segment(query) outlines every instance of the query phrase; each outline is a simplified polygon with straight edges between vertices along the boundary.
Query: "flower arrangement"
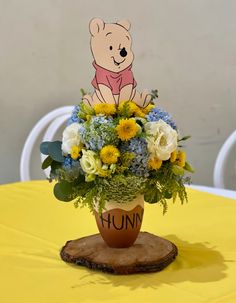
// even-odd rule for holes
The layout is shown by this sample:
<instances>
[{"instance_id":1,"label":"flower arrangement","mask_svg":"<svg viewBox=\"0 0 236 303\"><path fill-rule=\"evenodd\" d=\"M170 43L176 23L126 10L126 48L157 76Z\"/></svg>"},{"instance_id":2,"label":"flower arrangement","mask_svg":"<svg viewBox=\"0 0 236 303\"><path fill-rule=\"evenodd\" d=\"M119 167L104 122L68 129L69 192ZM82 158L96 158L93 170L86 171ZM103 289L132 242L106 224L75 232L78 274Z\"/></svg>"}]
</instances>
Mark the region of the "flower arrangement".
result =
<instances>
[{"instance_id":1,"label":"flower arrangement","mask_svg":"<svg viewBox=\"0 0 236 303\"><path fill-rule=\"evenodd\" d=\"M106 203L111 200L121 203L127 203L142 193L146 202L151 203L160 203L163 207L163 212L166 212L169 198L175 201L178 196L181 202L187 201L187 196L184 184L191 179L185 176L187 172L194 172L191 166L186 160L186 154L181 145L181 141L186 140L189 136L180 138L177 127L170 114L150 103L146 108L141 108L131 101L124 101L117 106L113 104L101 103L90 107L82 102L75 107L63 133L62 141L48 142L43 142L40 147L41 152L47 156L42 165L42 169L51 168L50 181L55 180L54 193L55 197L62 201L74 201L75 207L87 205L92 211L97 204L100 212L106 207Z\"/></svg>"}]
</instances>

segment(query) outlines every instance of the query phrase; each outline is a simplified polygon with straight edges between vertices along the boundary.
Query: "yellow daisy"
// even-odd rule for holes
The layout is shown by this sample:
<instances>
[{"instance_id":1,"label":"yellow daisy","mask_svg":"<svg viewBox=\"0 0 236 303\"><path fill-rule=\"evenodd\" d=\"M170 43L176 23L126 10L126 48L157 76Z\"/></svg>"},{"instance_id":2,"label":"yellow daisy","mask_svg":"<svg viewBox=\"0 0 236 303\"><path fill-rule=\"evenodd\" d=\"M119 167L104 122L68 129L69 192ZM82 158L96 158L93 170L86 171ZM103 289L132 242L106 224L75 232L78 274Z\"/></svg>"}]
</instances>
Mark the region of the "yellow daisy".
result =
<instances>
[{"instance_id":1,"label":"yellow daisy","mask_svg":"<svg viewBox=\"0 0 236 303\"><path fill-rule=\"evenodd\" d=\"M142 109L142 110L144 114L148 114L155 106L156 105L150 104L149 105Z\"/></svg>"},{"instance_id":2,"label":"yellow daisy","mask_svg":"<svg viewBox=\"0 0 236 303\"><path fill-rule=\"evenodd\" d=\"M77 160L77 159L80 155L81 148L80 148L77 146L72 146L71 151L71 157L73 160Z\"/></svg>"},{"instance_id":3,"label":"yellow daisy","mask_svg":"<svg viewBox=\"0 0 236 303\"><path fill-rule=\"evenodd\" d=\"M176 161L177 157L177 150L176 150L171 153L170 162L173 163Z\"/></svg>"},{"instance_id":4,"label":"yellow daisy","mask_svg":"<svg viewBox=\"0 0 236 303\"><path fill-rule=\"evenodd\" d=\"M96 115L103 114L107 115L108 116L114 115L116 112L116 108L114 104L102 103L100 104L96 104L95 103L94 108Z\"/></svg>"},{"instance_id":5,"label":"yellow daisy","mask_svg":"<svg viewBox=\"0 0 236 303\"><path fill-rule=\"evenodd\" d=\"M119 156L120 158L120 153L118 149L114 146L112 145L108 145L104 147L103 147L100 152L100 157L103 163L108 164L112 164L117 163L118 159Z\"/></svg>"},{"instance_id":6,"label":"yellow daisy","mask_svg":"<svg viewBox=\"0 0 236 303\"><path fill-rule=\"evenodd\" d=\"M139 129L137 124L136 123L134 119L121 119L119 122L119 123L116 128L117 133L119 138L123 141L128 140L134 137L137 133Z\"/></svg>"},{"instance_id":7,"label":"yellow daisy","mask_svg":"<svg viewBox=\"0 0 236 303\"><path fill-rule=\"evenodd\" d=\"M152 169L159 170L162 165L162 160L159 160L159 159L155 157L151 159L148 161L148 166Z\"/></svg>"},{"instance_id":8,"label":"yellow daisy","mask_svg":"<svg viewBox=\"0 0 236 303\"><path fill-rule=\"evenodd\" d=\"M177 159L176 164L181 167L184 167L185 165L186 159L186 155L185 151L179 151L177 157Z\"/></svg>"},{"instance_id":9,"label":"yellow daisy","mask_svg":"<svg viewBox=\"0 0 236 303\"><path fill-rule=\"evenodd\" d=\"M142 109L137 106L136 110L134 112L135 116L138 117L144 118L146 115L142 110Z\"/></svg>"}]
</instances>

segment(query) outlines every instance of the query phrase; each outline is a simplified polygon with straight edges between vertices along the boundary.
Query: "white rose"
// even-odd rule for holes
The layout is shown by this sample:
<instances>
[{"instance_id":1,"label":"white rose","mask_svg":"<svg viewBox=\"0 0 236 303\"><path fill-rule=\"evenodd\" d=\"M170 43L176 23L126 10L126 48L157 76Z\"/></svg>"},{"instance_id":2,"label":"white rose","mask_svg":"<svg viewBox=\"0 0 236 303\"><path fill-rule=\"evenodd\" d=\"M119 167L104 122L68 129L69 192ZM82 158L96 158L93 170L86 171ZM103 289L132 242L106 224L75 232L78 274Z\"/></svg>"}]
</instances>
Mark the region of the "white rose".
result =
<instances>
[{"instance_id":1,"label":"white rose","mask_svg":"<svg viewBox=\"0 0 236 303\"><path fill-rule=\"evenodd\" d=\"M90 174L98 174L99 169L101 169L102 165L102 163L100 159L98 157L96 153L90 150L86 151L87 150L82 150L82 154L83 154L80 160L80 163L82 168L85 173Z\"/></svg>"},{"instance_id":2,"label":"white rose","mask_svg":"<svg viewBox=\"0 0 236 303\"><path fill-rule=\"evenodd\" d=\"M145 128L147 135L148 151L150 152L151 156L152 157L156 157L161 160L168 160L170 157L172 152L177 149L177 137L178 137L177 133L172 127L162 120L160 120L156 122L148 122L145 124Z\"/></svg>"},{"instance_id":3,"label":"white rose","mask_svg":"<svg viewBox=\"0 0 236 303\"><path fill-rule=\"evenodd\" d=\"M82 147L82 144L80 135L79 130L81 126L80 124L76 123L72 123L72 124L66 127L63 133L62 144L62 150L64 155L69 155L73 146L77 146Z\"/></svg>"}]
</instances>

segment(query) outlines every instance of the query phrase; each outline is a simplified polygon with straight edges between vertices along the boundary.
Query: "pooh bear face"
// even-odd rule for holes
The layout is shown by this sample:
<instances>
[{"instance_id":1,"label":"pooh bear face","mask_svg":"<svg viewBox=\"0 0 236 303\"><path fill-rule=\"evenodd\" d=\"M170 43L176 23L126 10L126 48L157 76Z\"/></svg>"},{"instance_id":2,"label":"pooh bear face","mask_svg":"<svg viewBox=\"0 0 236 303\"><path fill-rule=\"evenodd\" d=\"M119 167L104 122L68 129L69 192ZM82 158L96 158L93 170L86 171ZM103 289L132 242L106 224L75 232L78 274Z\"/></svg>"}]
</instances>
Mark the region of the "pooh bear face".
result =
<instances>
[{"instance_id":1,"label":"pooh bear face","mask_svg":"<svg viewBox=\"0 0 236 303\"><path fill-rule=\"evenodd\" d=\"M91 42L91 48L94 59L97 65L105 69L116 73L122 71L132 64L134 57L131 47L132 42L131 37L129 33L130 23L127 21L121 21L117 23L111 24L106 24L102 19L95 19L91 20L90 24Z\"/></svg>"}]
</instances>

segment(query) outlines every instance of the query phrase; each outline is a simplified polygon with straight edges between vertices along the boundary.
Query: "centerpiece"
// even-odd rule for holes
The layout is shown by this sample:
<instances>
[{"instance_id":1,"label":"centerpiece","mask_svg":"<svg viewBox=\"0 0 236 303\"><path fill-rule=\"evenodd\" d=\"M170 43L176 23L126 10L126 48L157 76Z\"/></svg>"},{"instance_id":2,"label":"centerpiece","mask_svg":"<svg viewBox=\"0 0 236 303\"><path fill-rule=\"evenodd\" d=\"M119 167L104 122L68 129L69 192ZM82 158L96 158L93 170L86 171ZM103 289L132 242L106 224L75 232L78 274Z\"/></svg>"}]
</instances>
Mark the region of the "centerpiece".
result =
<instances>
[{"instance_id":1,"label":"centerpiece","mask_svg":"<svg viewBox=\"0 0 236 303\"><path fill-rule=\"evenodd\" d=\"M47 156L42 165L43 169L51 166L50 179L58 181L54 187L54 196L61 201L74 201L75 206L87 206L95 215L99 230L103 238L110 247L126 247L133 244L140 230L144 206L144 201L148 203L159 203L163 208L163 213L167 212L168 202L171 198L174 202L178 196L182 203L187 200L187 196L184 184L190 180L185 176L185 172L192 172L192 168L186 160L186 153L180 146L182 141L189 137L179 137L177 127L175 123L167 112L151 104L143 109L131 101L125 101L116 106L112 104L97 104L91 107L82 102L75 107L67 126L63 132L62 141L46 142L41 143L41 152Z\"/></svg>"},{"instance_id":2,"label":"centerpiece","mask_svg":"<svg viewBox=\"0 0 236 303\"><path fill-rule=\"evenodd\" d=\"M131 247L138 237L141 227L144 209L144 203L159 204L163 207L163 213L166 213L170 199L174 202L178 199L183 203L188 200L185 185L190 180L186 173L194 171L191 166L186 160L186 154L181 143L190 136L181 137L176 124L169 113L156 106L157 90L149 92L143 91L140 95L136 90L136 84L131 69L134 56L131 49L131 37L129 33L130 23L125 21L109 24L100 19L93 19L90 23L91 45L96 73L92 83L95 90L93 94L87 94L82 90L82 99L74 109L62 136L62 141L48 142L43 142L40 147L41 152L47 156L42 165L43 170L50 167L50 181L56 181L54 188L54 194L57 199L66 202L73 201L75 207L87 206L95 216L98 228L103 239L110 248L124 248Z\"/></svg>"}]
</instances>

